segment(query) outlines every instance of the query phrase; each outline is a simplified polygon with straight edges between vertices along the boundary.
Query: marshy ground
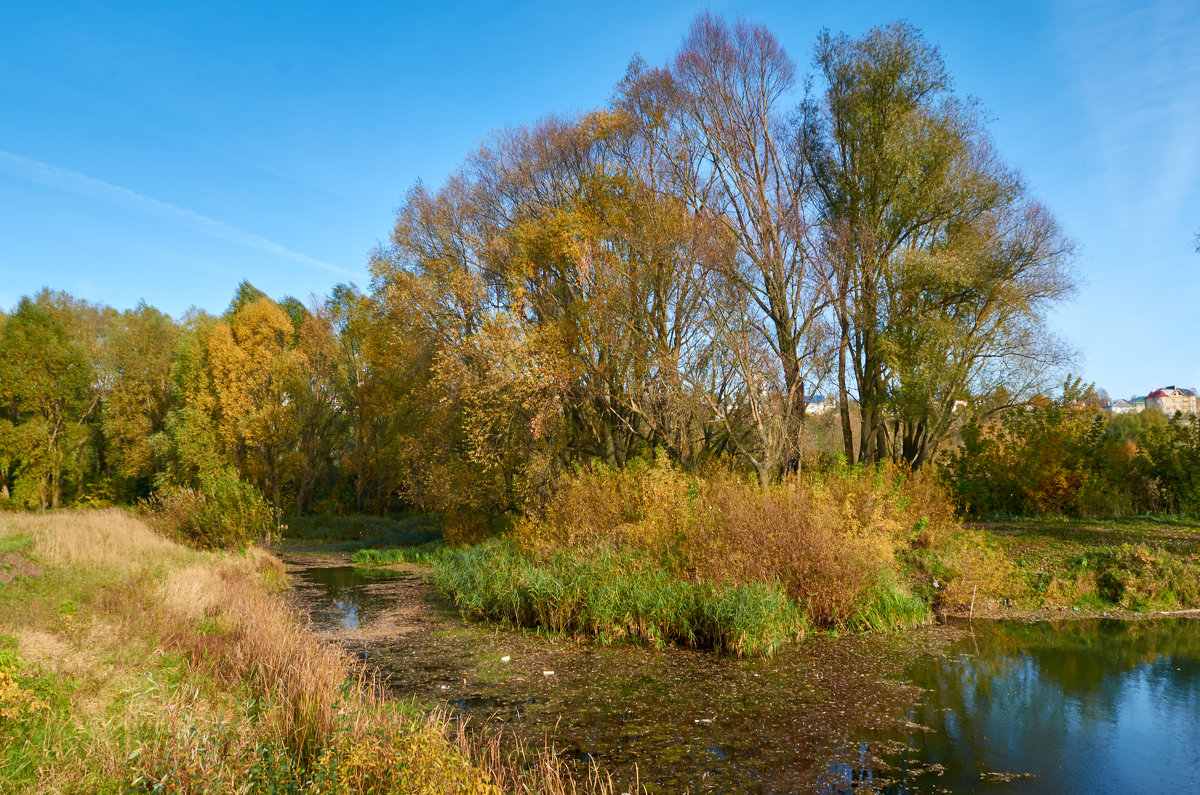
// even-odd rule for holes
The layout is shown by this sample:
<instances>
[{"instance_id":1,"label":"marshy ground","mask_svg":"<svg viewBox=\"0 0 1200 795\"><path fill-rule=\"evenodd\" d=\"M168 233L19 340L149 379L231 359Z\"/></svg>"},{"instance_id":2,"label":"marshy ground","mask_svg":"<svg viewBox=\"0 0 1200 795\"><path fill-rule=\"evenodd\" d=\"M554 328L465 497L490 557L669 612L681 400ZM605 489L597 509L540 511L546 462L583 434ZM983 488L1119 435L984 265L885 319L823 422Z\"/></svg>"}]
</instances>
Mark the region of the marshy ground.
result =
<instances>
[{"instance_id":1,"label":"marshy ground","mask_svg":"<svg viewBox=\"0 0 1200 795\"><path fill-rule=\"evenodd\" d=\"M1159 617L1189 602L1200 542L1200 524L1185 519L989 524L990 542L1018 566L1010 605L995 609L1013 618L1128 615L1140 621L955 622L898 633L853 634L819 630L767 658L740 658L687 648L613 645L464 620L427 579L427 568L405 564L372 571L348 565L353 550L431 544L428 521L343 522L340 539L308 538L279 548L287 567L260 549L245 553L200 553L165 539L128 512L110 510L0 515L0 792L227 791L344 792L381 775L401 775L400 791L613 791L604 780L574 785L567 773L587 776L595 763L612 774L617 791L782 791L871 789L898 792L973 790L983 786L1036 788L1058 774L1037 767L1041 750L1075 764L1065 781L1082 787L1099 775L1134 786L1151 778L1166 787L1194 784L1200 762L1185 739L1200 731L1200 621ZM387 675L387 691L373 691L358 666ZM1106 744L1112 748L1099 766L1080 750ZM1083 716L1080 720L1028 722L1041 713ZM428 720L437 710L449 710L449 723ZM1153 771L1139 768L1141 757L1155 758ZM966 746L945 741L963 730Z\"/></svg>"},{"instance_id":2,"label":"marshy ground","mask_svg":"<svg viewBox=\"0 0 1200 795\"><path fill-rule=\"evenodd\" d=\"M805 791L831 784L837 769L859 753L856 737L904 730L904 712L921 694L899 680L905 665L915 656L931 655L963 634L963 629L938 625L905 634L814 636L767 659L744 659L684 648L650 649L626 644L610 646L465 621L440 597L419 566L353 570L329 552L281 552L293 584L292 602L312 616L318 631L384 674L395 697L448 708L480 730L501 730L528 742L548 742L567 758L579 762L596 761L622 785L636 781L652 792L705 791Z\"/></svg>"},{"instance_id":3,"label":"marshy ground","mask_svg":"<svg viewBox=\"0 0 1200 795\"><path fill-rule=\"evenodd\" d=\"M1011 609L1022 620L951 622L894 634L815 634L767 659L742 659L689 649L600 644L461 620L429 582L422 567L350 568L341 555L286 554L295 605L311 613L320 632L386 675L394 697L446 708L474 730L547 743L571 762L598 762L623 787L635 781L651 792L843 792L1084 791L1117 780L1128 792L1150 782L1166 788L1199 784L1200 759L1185 738L1195 729L1200 701L1200 621L1123 612L1138 621L1099 620L1101 612L1058 607ZM1162 720L1138 722L1146 709ZM1101 761L1088 749L1106 747Z\"/></svg>"}]
</instances>

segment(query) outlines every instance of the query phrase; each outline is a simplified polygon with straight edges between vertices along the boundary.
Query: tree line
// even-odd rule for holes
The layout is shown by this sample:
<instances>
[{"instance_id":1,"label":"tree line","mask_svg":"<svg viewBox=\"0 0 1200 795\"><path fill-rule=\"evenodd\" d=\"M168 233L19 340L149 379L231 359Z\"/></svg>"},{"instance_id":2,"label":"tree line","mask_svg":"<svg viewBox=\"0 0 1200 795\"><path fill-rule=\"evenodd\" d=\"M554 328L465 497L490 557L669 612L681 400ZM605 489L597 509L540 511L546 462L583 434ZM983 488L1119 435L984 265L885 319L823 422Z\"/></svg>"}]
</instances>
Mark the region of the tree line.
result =
<instances>
[{"instance_id":1,"label":"tree line","mask_svg":"<svg viewBox=\"0 0 1200 795\"><path fill-rule=\"evenodd\" d=\"M942 472L964 510L975 515L1002 516L1062 515L1093 517L1108 517L1144 514L1193 514L1200 510L1200 417L1178 413L1173 418L1153 409L1137 413L1109 414L1101 406L1108 401L1077 379L1071 379L1053 396L1038 396L1025 404L1002 411L985 420L976 416L961 427L961 443L944 458Z\"/></svg>"},{"instance_id":2,"label":"tree line","mask_svg":"<svg viewBox=\"0 0 1200 795\"><path fill-rule=\"evenodd\" d=\"M555 117L493 133L436 189L419 183L407 193L388 241L370 254L370 291L344 285L306 304L291 298L274 301L244 282L222 316L196 311L177 321L146 305L123 313L50 291L24 300L0 322L0 494L21 505L49 507L83 498L132 500L168 487L204 489L225 478L249 483L280 511L384 511L407 504L450 512L470 524L527 505L573 464L598 460L614 466L658 450L690 472L724 461L770 482L834 452L850 462L928 465L956 431L964 404L979 414L1023 402L1054 384L1070 352L1046 327L1047 310L1073 292L1072 245L993 145L980 103L957 92L937 48L906 22L877 27L858 37L821 32L804 74L766 27L701 14L672 59L656 67L636 57L604 106L571 118ZM836 395L836 450L823 450L814 439L810 402L819 391Z\"/></svg>"}]
</instances>

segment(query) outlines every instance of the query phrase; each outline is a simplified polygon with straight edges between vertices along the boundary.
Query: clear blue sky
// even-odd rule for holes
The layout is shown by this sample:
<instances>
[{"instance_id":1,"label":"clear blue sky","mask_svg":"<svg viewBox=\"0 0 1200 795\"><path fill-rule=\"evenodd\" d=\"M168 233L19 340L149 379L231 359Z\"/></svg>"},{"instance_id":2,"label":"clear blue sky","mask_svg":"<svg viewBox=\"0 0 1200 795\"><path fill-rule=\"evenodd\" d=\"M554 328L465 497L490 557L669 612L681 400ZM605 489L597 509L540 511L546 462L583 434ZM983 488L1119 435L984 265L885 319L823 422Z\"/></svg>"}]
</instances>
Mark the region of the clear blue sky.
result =
<instances>
[{"instance_id":1,"label":"clear blue sky","mask_svg":"<svg viewBox=\"0 0 1200 795\"><path fill-rule=\"evenodd\" d=\"M339 280L366 285L366 253L389 232L393 212L415 179L437 184L490 129L603 104L634 52L660 63L676 49L699 3L436 3L421 11L405 3L69 3L0 1L0 307L47 286L126 309L142 299L178 317L190 305L221 311L242 277L274 296L324 294ZM1078 242L1083 289L1055 320L1081 353L1081 374L1122 397L1166 384L1200 385L1200 259L1192 244L1200 219L1200 8L1194 0L1133 3L784 2L709 3L710 10L766 23L805 70L819 29L856 33L894 18L908 18L940 47L961 91L979 97L992 114L997 145Z\"/></svg>"}]
</instances>

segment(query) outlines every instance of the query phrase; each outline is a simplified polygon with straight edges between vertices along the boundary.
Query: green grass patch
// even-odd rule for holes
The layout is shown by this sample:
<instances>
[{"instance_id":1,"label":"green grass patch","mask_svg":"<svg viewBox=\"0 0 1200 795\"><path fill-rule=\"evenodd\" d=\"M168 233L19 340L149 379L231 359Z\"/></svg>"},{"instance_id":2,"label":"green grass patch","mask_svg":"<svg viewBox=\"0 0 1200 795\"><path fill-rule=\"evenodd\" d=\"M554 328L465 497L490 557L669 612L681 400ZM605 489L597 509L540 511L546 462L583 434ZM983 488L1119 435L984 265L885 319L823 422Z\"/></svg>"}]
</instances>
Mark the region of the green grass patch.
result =
<instances>
[{"instance_id":1,"label":"green grass patch","mask_svg":"<svg viewBox=\"0 0 1200 795\"><path fill-rule=\"evenodd\" d=\"M448 549L442 541L435 541L418 547L406 547L382 549L363 549L356 552L352 557L352 562L357 566L365 567L398 564L411 564L425 566L431 566Z\"/></svg>"},{"instance_id":2,"label":"green grass patch","mask_svg":"<svg viewBox=\"0 0 1200 795\"><path fill-rule=\"evenodd\" d=\"M434 579L441 591L453 600L463 613L476 618L504 621L518 627L537 627L554 633L586 635L605 643L629 640L659 646L675 643L753 656L769 656L781 643L803 636L809 624L803 607L774 583L723 586L681 580L630 550L597 548L559 552L541 562L522 555L510 541L493 540L468 549L446 551L433 561Z\"/></svg>"},{"instance_id":3,"label":"green grass patch","mask_svg":"<svg viewBox=\"0 0 1200 795\"><path fill-rule=\"evenodd\" d=\"M27 534L12 534L14 535L0 536L0 554L6 554L23 550L32 547L34 543L33 537Z\"/></svg>"}]
</instances>

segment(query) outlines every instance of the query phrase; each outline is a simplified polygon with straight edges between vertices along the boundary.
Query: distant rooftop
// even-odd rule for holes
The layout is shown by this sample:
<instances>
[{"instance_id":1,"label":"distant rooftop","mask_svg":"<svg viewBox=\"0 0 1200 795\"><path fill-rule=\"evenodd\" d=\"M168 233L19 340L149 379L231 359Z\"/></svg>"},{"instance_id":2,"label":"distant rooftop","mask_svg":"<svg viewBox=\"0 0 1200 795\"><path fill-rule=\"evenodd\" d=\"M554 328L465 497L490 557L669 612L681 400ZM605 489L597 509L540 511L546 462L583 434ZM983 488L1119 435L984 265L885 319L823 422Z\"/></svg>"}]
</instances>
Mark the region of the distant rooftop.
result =
<instances>
[{"instance_id":1,"label":"distant rooftop","mask_svg":"<svg viewBox=\"0 0 1200 795\"><path fill-rule=\"evenodd\" d=\"M1174 396L1195 397L1196 395L1195 391L1170 385L1153 391L1146 396L1148 398L1158 398Z\"/></svg>"}]
</instances>

